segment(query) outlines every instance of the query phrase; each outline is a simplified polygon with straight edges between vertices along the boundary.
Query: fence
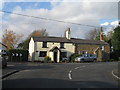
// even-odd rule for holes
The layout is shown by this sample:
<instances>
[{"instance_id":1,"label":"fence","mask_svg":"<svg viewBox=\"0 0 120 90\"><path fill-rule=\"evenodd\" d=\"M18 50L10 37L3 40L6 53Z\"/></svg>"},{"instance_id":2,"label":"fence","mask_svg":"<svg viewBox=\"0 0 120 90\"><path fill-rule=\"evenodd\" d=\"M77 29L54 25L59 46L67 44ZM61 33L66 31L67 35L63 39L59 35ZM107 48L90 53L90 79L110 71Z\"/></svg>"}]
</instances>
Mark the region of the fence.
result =
<instances>
[{"instance_id":1,"label":"fence","mask_svg":"<svg viewBox=\"0 0 120 90\"><path fill-rule=\"evenodd\" d=\"M13 62L17 61L15 62L21 62L28 61L28 50L18 49L13 49L11 50L10 50L6 53L8 53L8 61L15 61Z\"/></svg>"}]
</instances>

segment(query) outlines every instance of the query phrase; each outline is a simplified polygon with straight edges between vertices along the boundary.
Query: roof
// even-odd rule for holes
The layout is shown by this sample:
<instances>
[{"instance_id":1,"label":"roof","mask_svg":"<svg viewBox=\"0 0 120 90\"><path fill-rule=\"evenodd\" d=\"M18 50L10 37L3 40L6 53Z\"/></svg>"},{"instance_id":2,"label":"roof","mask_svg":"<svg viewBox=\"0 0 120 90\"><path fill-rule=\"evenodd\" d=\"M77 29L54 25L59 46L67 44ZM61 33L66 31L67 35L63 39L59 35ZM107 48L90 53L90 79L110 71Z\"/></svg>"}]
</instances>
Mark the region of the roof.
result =
<instances>
[{"instance_id":1,"label":"roof","mask_svg":"<svg viewBox=\"0 0 120 90\"><path fill-rule=\"evenodd\" d=\"M61 50L57 47L55 46L49 51L59 50L59 51Z\"/></svg>"},{"instance_id":2,"label":"roof","mask_svg":"<svg viewBox=\"0 0 120 90\"><path fill-rule=\"evenodd\" d=\"M103 45L108 45L108 43L104 42L105 41L95 40L88 40L84 39L72 38L70 40L64 37L33 37L33 40L36 42L61 42L68 43L81 44L90 44Z\"/></svg>"},{"instance_id":3,"label":"roof","mask_svg":"<svg viewBox=\"0 0 120 90\"><path fill-rule=\"evenodd\" d=\"M1 45L7 48L7 46L0 42Z\"/></svg>"}]
</instances>

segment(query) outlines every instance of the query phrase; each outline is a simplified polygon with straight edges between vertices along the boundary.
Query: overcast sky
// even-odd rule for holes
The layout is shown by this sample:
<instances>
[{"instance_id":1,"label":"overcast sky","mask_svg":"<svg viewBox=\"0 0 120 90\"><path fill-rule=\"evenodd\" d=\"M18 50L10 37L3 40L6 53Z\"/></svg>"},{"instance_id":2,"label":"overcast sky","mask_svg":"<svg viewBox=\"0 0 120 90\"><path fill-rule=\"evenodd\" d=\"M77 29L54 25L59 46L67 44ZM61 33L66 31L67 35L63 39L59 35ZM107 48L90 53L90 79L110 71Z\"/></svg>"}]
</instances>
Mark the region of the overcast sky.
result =
<instances>
[{"instance_id":1,"label":"overcast sky","mask_svg":"<svg viewBox=\"0 0 120 90\"><path fill-rule=\"evenodd\" d=\"M62 2L20 2L6 2L4 1L1 6L0 4L0 9L11 12L16 13L24 14L27 15L40 17L45 18L58 20L68 22L78 23L81 24L97 26L101 26L110 28L110 27L114 28L118 23L118 3L116 2L91 2L82 0L81 2L66 2L63 0L62 1ZM23 39L34 30L39 29L46 29L50 36L63 36L66 28L69 27L71 28L71 37L84 39L86 37L86 33L90 30L95 29L95 27L90 27L81 25L77 25L66 23L57 22L39 19L34 18L30 17L18 16L20 15L1 13L0 11L0 17L3 16L0 19L0 24L2 24L2 29L0 26L0 34L2 37L2 31L4 31L6 29L12 30L20 34L24 34L24 35ZM110 30L112 29L105 29L105 32Z\"/></svg>"}]
</instances>

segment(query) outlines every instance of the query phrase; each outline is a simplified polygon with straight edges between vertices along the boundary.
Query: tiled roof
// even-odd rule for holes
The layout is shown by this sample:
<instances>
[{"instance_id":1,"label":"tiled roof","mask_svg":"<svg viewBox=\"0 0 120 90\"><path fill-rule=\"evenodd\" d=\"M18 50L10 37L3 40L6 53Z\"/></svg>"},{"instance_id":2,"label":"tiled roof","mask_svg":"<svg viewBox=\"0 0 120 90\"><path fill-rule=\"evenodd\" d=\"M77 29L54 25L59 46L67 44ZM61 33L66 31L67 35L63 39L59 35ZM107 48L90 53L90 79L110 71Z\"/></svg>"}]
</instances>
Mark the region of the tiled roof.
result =
<instances>
[{"instance_id":1,"label":"tiled roof","mask_svg":"<svg viewBox=\"0 0 120 90\"><path fill-rule=\"evenodd\" d=\"M48 42L60 42L69 43L82 44L96 44L101 45L99 44L103 45L107 45L109 44L103 41L96 40L92 40L81 39L73 38L69 39L71 40L64 38L66 37L33 37L33 40L36 42L45 42L43 41Z\"/></svg>"}]
</instances>

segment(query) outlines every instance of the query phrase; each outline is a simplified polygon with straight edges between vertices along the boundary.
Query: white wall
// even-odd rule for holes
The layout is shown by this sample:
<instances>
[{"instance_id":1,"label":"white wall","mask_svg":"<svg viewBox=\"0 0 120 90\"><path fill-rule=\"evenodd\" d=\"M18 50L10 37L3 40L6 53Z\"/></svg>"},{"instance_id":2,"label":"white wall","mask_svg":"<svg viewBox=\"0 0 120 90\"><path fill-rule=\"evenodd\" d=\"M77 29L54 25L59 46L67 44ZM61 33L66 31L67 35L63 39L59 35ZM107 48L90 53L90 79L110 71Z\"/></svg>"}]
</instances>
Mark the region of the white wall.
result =
<instances>
[{"instance_id":1,"label":"white wall","mask_svg":"<svg viewBox=\"0 0 120 90\"><path fill-rule=\"evenodd\" d=\"M2 50L6 50L7 48L3 45L0 43L0 53L4 53L3 54L7 52L2 52Z\"/></svg>"},{"instance_id":2,"label":"white wall","mask_svg":"<svg viewBox=\"0 0 120 90\"><path fill-rule=\"evenodd\" d=\"M29 61L33 61L31 60L34 59L34 53L35 45L34 47L35 44L33 39L32 37L29 43Z\"/></svg>"},{"instance_id":3,"label":"white wall","mask_svg":"<svg viewBox=\"0 0 120 90\"><path fill-rule=\"evenodd\" d=\"M36 47L35 54L35 60L43 60L44 58L43 57L39 57L39 52L41 51L47 51L47 56L50 56L53 61L53 54L50 52L48 51L51 50L54 46L58 46L56 47L60 48L60 43L54 42L47 42L47 47L49 48L42 48L42 43L44 42L35 42L35 46L36 44L35 49ZM60 49L62 53L63 52L67 52L67 56L68 58L71 54L75 53L75 46L71 43L64 43L64 48L66 49ZM38 52L36 52L37 50ZM58 58L59 58L59 57L58 56Z\"/></svg>"}]
</instances>

